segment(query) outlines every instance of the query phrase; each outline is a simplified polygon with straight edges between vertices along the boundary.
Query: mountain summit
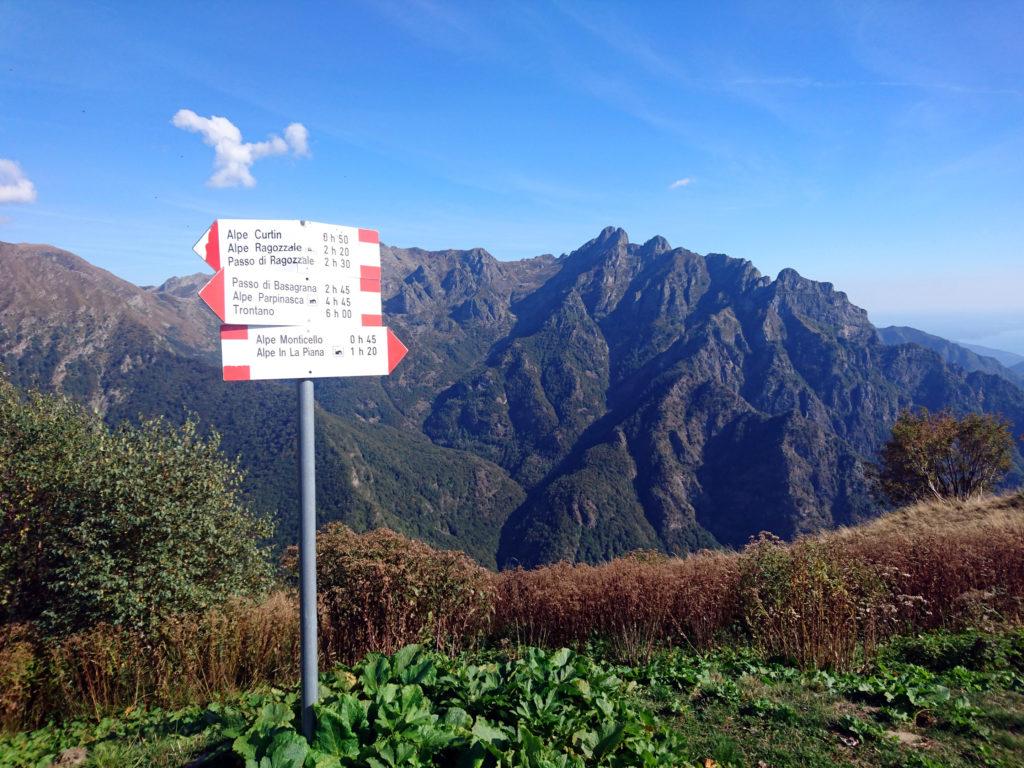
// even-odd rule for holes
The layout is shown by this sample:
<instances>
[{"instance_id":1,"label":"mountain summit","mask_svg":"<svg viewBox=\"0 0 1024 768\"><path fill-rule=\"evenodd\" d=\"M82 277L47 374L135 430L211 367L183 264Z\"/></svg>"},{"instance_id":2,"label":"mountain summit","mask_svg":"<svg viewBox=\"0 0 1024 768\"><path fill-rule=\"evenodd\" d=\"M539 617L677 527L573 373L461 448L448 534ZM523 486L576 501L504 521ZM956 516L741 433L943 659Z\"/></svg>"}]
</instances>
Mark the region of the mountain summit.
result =
<instances>
[{"instance_id":1,"label":"mountain summit","mask_svg":"<svg viewBox=\"0 0 1024 768\"><path fill-rule=\"evenodd\" d=\"M789 268L772 281L746 260L674 248L661 236L634 245L623 230L609 227L568 255L502 263L482 249L431 252L382 246L386 318L412 351L392 378L323 380L317 384L321 431L318 466L322 520L341 519L360 529L385 524L442 546L458 546L488 564L531 565L561 559L598 561L641 547L676 553L718 544L739 546L764 529L787 538L875 515L862 472L901 410L914 407L1002 413L1024 432L1024 391L1005 378L962 368L917 344L884 344L865 313L829 284L808 280ZM226 449L240 453L250 473L253 498L281 517L284 540L291 536L295 517L291 389L281 384L243 385L221 383L213 355L215 322L204 316L192 289L198 278L176 278L157 288L139 289L50 247L0 245L0 353L16 381L61 389L106 408L112 421L144 414L194 412L224 433ZM52 272L45 283L31 279L24 258L46 259ZM82 269L91 276L88 298L76 287Z\"/></svg>"}]
</instances>

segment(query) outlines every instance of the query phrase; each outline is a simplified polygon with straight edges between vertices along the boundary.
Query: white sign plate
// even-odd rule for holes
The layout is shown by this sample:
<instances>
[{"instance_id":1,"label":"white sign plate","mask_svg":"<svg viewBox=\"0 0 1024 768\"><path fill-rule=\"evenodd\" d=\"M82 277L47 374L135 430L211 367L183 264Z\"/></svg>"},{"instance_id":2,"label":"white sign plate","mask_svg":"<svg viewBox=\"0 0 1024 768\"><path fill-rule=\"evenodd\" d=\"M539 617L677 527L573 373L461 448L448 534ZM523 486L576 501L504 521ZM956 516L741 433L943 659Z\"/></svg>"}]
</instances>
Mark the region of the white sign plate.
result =
<instances>
[{"instance_id":1,"label":"white sign plate","mask_svg":"<svg viewBox=\"0 0 1024 768\"><path fill-rule=\"evenodd\" d=\"M324 276L356 278L367 277L366 268L376 268L375 279L379 280L380 256L379 236L376 230L296 220L217 219L194 246L194 251L215 270L226 268L266 267L305 273L323 272Z\"/></svg>"},{"instance_id":2,"label":"white sign plate","mask_svg":"<svg viewBox=\"0 0 1024 768\"><path fill-rule=\"evenodd\" d=\"M218 272L198 294L224 323L301 324L332 320L354 323L379 324L381 278L379 236L375 230L295 220L257 220L221 219L214 222L195 245L194 251Z\"/></svg>"},{"instance_id":3,"label":"white sign plate","mask_svg":"<svg viewBox=\"0 0 1024 768\"><path fill-rule=\"evenodd\" d=\"M407 349L389 328L381 327L348 326L334 322L292 326L265 326L223 325L221 331L223 375L225 381L388 375L407 353Z\"/></svg>"},{"instance_id":4,"label":"white sign plate","mask_svg":"<svg viewBox=\"0 0 1024 768\"><path fill-rule=\"evenodd\" d=\"M200 290L199 295L223 322L233 324L296 325L334 320L347 324L379 325L382 312L380 283L379 279L312 276L262 266L241 268L224 267Z\"/></svg>"}]
</instances>

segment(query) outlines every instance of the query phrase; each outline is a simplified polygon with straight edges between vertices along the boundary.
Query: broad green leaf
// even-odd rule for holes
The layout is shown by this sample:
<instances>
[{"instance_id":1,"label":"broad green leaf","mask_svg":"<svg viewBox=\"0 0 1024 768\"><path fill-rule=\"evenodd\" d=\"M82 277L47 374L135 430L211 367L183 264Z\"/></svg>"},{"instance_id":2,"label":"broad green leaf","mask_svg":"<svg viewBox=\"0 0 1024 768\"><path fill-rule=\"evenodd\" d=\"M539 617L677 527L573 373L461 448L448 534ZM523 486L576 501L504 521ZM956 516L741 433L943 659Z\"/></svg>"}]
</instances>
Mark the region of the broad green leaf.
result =
<instances>
[{"instance_id":1,"label":"broad green leaf","mask_svg":"<svg viewBox=\"0 0 1024 768\"><path fill-rule=\"evenodd\" d=\"M429 659L424 659L411 664L405 668L400 676L402 682L408 684L423 684L432 679L435 669L433 662Z\"/></svg>"},{"instance_id":2,"label":"broad green leaf","mask_svg":"<svg viewBox=\"0 0 1024 768\"><path fill-rule=\"evenodd\" d=\"M343 711L339 712L333 708L316 707L316 718L317 722L312 747L323 754L354 758L358 755L359 747L358 738L353 730L351 722Z\"/></svg>"},{"instance_id":3,"label":"broad green leaf","mask_svg":"<svg viewBox=\"0 0 1024 768\"><path fill-rule=\"evenodd\" d=\"M531 761L543 751L543 744L540 739L529 730L521 723L518 728L518 737L525 753Z\"/></svg>"},{"instance_id":4,"label":"broad green leaf","mask_svg":"<svg viewBox=\"0 0 1024 768\"><path fill-rule=\"evenodd\" d=\"M567 664L572 654L571 650L567 648L562 648L555 652L550 658L551 665L555 667L562 667Z\"/></svg>"},{"instance_id":5,"label":"broad green leaf","mask_svg":"<svg viewBox=\"0 0 1024 768\"><path fill-rule=\"evenodd\" d=\"M589 697L591 694L591 687L589 682L583 678L576 678L570 682L584 697Z\"/></svg>"},{"instance_id":6,"label":"broad green leaf","mask_svg":"<svg viewBox=\"0 0 1024 768\"><path fill-rule=\"evenodd\" d=\"M302 768L310 748L304 737L294 731L278 733L272 741L269 748L270 768Z\"/></svg>"},{"instance_id":7,"label":"broad green leaf","mask_svg":"<svg viewBox=\"0 0 1024 768\"><path fill-rule=\"evenodd\" d=\"M625 733L625 726L621 723L614 723L605 727L601 732L601 737L598 743L594 749L594 759L599 761L606 755L613 751L621 742Z\"/></svg>"},{"instance_id":8,"label":"broad green leaf","mask_svg":"<svg viewBox=\"0 0 1024 768\"><path fill-rule=\"evenodd\" d=\"M447 725L462 728L470 728L472 724L472 718L464 709L457 707L451 707L445 715L443 722Z\"/></svg>"},{"instance_id":9,"label":"broad green leaf","mask_svg":"<svg viewBox=\"0 0 1024 768\"><path fill-rule=\"evenodd\" d=\"M370 654L366 659L364 668L361 676L361 680L365 691L372 694L377 692L390 678L390 666L387 658L378 654Z\"/></svg>"},{"instance_id":10,"label":"broad green leaf","mask_svg":"<svg viewBox=\"0 0 1024 768\"><path fill-rule=\"evenodd\" d=\"M417 739L421 753L425 755L430 755L447 747L456 741L460 737L452 731L428 726L420 729L417 734Z\"/></svg>"},{"instance_id":11,"label":"broad green leaf","mask_svg":"<svg viewBox=\"0 0 1024 768\"><path fill-rule=\"evenodd\" d=\"M266 704L262 709L253 727L257 732L266 732L281 726L290 726L294 716L290 707L284 703L277 702Z\"/></svg>"},{"instance_id":12,"label":"broad green leaf","mask_svg":"<svg viewBox=\"0 0 1024 768\"><path fill-rule=\"evenodd\" d=\"M421 653L422 649L420 645L413 644L404 647L398 651L392 656L391 663L392 669L394 674L400 676L411 664L417 660Z\"/></svg>"},{"instance_id":13,"label":"broad green leaf","mask_svg":"<svg viewBox=\"0 0 1024 768\"><path fill-rule=\"evenodd\" d=\"M248 735L241 735L234 739L232 746L233 751L241 757L247 760L255 760L257 752L257 748Z\"/></svg>"},{"instance_id":14,"label":"broad green leaf","mask_svg":"<svg viewBox=\"0 0 1024 768\"><path fill-rule=\"evenodd\" d=\"M473 735L482 742L491 743L507 743L509 736L505 731L498 727L490 724L482 715L476 719L471 731Z\"/></svg>"}]
</instances>

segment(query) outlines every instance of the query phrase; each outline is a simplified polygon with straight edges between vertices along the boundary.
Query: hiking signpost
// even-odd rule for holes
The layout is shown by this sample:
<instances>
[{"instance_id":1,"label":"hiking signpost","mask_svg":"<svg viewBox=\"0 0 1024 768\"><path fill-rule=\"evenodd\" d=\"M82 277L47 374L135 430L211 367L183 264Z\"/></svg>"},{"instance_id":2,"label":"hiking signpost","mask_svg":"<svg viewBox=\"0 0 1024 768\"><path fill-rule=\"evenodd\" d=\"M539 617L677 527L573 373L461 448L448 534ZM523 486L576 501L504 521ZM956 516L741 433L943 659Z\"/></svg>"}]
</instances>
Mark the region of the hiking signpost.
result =
<instances>
[{"instance_id":1,"label":"hiking signpost","mask_svg":"<svg viewBox=\"0 0 1024 768\"><path fill-rule=\"evenodd\" d=\"M224 381L298 379L298 429L301 520L299 549L301 640L302 727L306 739L312 739L315 725L313 707L318 698L315 519L314 378L390 375L408 350L390 329L383 326L381 298L381 268L379 238L375 230L296 220L218 219L195 244L194 250L216 273L198 294L221 321L222 368Z\"/></svg>"}]
</instances>

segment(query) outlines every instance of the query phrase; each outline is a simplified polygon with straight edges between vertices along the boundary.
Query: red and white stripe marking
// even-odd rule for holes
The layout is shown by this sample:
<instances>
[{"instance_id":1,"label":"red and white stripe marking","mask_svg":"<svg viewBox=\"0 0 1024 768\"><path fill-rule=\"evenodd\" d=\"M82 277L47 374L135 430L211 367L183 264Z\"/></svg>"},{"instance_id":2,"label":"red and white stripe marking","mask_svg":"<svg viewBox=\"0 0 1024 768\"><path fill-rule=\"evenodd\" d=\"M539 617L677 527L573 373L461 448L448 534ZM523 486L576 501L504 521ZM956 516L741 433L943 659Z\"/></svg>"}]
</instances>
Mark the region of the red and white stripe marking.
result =
<instances>
[{"instance_id":1,"label":"red and white stripe marking","mask_svg":"<svg viewBox=\"0 0 1024 768\"><path fill-rule=\"evenodd\" d=\"M316 258L319 266L335 271L348 269L337 262L349 260L356 273L361 265L380 267L379 234L376 230L308 221L288 220L217 219L203 234L193 247L194 252L216 271L223 266L242 266L249 260L271 255L288 256L302 255ZM273 246L285 246L282 250L274 251Z\"/></svg>"},{"instance_id":2,"label":"red and white stripe marking","mask_svg":"<svg viewBox=\"0 0 1024 768\"><path fill-rule=\"evenodd\" d=\"M261 220L217 219L194 246L194 250L216 273L198 294L222 321L221 339L224 380L231 381L292 378L388 375L407 353L407 347L382 323L380 239L377 230L297 220Z\"/></svg>"},{"instance_id":3,"label":"red and white stripe marking","mask_svg":"<svg viewBox=\"0 0 1024 768\"><path fill-rule=\"evenodd\" d=\"M221 329L223 375L224 381L238 381L329 377L380 376L390 374L407 353L407 348L390 329L382 327L344 326L332 323L300 326L265 326L223 325Z\"/></svg>"}]
</instances>

